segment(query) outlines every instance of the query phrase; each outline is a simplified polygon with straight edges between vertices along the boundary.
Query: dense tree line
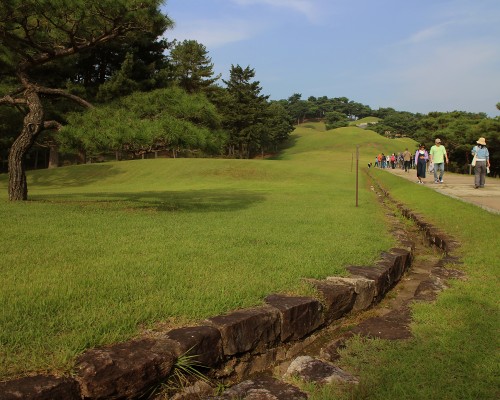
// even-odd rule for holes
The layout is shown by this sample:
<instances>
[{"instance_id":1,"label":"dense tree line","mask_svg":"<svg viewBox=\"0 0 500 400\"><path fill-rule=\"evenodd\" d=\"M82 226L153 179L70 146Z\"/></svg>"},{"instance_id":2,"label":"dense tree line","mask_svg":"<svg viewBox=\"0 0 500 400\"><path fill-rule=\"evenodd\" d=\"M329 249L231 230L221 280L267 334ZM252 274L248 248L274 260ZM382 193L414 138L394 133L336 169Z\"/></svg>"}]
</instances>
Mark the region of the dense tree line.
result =
<instances>
[{"instance_id":1,"label":"dense tree line","mask_svg":"<svg viewBox=\"0 0 500 400\"><path fill-rule=\"evenodd\" d=\"M328 129L340 127L367 116L379 117L379 123L370 127L383 135L411 137L420 142L431 143L434 137L440 136L446 144L454 167L459 171L469 160L468 147L480 136L486 137L493 154L492 165L499 156L499 119L465 112L417 114L386 108L376 110L344 97L310 97L304 101L298 93L277 102L263 94L254 69L232 64L228 79L220 82L220 75L215 75L212 62L204 45L192 40L179 41L163 39L166 32L174 22L160 11L160 0L104 0L90 4L82 0L4 0L0 7L0 169L9 171L9 198L14 201L27 199L26 167L57 166L62 162L60 155L73 162L86 162L106 157L125 159L163 153L171 157L186 156L216 156L248 158L276 151L288 138L294 125L309 120L324 120Z\"/></svg>"},{"instance_id":2,"label":"dense tree line","mask_svg":"<svg viewBox=\"0 0 500 400\"><path fill-rule=\"evenodd\" d=\"M320 120L324 121L328 129L332 129L345 126L359 119L369 116L378 118L378 123L370 124L369 129L390 138L399 137L409 137L429 147L434 143L435 138L439 137L445 145L449 155L450 163L449 167L451 171L467 173L469 169L469 164L472 158L470 151L479 137L485 137L491 154L492 175L500 175L500 118L490 118L484 113L473 113L460 111L446 112L431 112L427 114L413 113L405 111L398 111L392 108L381 108L374 110L368 106L355 102L344 97L335 98L321 97L310 97L306 100L301 100L301 94L296 93L286 100L279 101L297 124L309 120ZM500 110L500 102L496 107Z\"/></svg>"}]
</instances>

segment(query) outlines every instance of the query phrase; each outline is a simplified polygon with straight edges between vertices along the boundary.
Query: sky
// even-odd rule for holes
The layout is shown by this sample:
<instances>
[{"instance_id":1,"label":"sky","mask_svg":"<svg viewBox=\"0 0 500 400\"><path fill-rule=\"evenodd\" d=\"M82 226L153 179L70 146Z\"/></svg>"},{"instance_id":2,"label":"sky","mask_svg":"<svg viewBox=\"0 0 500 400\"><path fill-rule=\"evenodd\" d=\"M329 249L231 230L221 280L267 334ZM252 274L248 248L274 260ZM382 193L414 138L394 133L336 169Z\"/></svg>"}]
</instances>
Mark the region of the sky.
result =
<instances>
[{"instance_id":1,"label":"sky","mask_svg":"<svg viewBox=\"0 0 500 400\"><path fill-rule=\"evenodd\" d=\"M167 40L195 40L205 46L214 66L214 71L227 81L232 64L252 68L255 72L254 82L259 80L263 95L269 95L272 100L286 99L298 92L305 101L311 96L343 97L369 106L373 109L391 107L397 110L424 114L434 111L452 111L483 112L492 117L500 115L495 105L500 102L500 0L167 0L162 9L175 23L175 27L165 33Z\"/></svg>"}]
</instances>

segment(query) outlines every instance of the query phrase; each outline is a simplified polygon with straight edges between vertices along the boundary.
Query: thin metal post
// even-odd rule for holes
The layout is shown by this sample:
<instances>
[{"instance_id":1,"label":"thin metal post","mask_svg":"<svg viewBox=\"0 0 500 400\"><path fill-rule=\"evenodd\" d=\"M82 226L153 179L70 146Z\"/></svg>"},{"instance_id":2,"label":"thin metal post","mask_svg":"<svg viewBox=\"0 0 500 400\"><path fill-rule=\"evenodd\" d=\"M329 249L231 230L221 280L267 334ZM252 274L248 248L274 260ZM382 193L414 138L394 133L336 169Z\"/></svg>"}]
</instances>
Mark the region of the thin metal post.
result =
<instances>
[{"instance_id":1,"label":"thin metal post","mask_svg":"<svg viewBox=\"0 0 500 400\"><path fill-rule=\"evenodd\" d=\"M357 145L356 148L356 207L358 207L358 178L359 160L359 145Z\"/></svg>"}]
</instances>

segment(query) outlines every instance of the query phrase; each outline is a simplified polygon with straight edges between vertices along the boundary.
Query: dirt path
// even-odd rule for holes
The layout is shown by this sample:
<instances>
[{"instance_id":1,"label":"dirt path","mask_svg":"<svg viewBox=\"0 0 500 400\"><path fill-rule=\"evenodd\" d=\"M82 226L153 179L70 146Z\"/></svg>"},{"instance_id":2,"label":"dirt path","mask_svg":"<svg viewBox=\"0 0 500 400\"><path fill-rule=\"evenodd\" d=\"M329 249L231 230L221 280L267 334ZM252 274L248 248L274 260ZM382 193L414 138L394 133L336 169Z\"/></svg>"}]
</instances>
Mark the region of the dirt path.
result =
<instances>
[{"instance_id":1,"label":"dirt path","mask_svg":"<svg viewBox=\"0 0 500 400\"><path fill-rule=\"evenodd\" d=\"M490 212L500 214L500 179L486 178L486 183L484 188L474 189L474 175L465 175L445 172L443 184L437 184L433 183L433 173L427 173L427 177L424 179L425 185L443 194L478 206ZM385 169L389 172L412 181L416 183L416 170L411 170L407 173L397 167L396 169Z\"/></svg>"}]
</instances>

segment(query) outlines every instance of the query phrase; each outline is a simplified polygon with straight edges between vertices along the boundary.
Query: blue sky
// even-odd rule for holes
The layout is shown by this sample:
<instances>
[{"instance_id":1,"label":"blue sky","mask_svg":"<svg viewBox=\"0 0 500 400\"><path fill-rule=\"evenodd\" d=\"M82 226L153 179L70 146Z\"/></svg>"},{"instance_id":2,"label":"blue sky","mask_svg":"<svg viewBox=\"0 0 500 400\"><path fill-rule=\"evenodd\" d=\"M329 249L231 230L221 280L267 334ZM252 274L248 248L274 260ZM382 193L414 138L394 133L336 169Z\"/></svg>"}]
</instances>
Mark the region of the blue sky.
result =
<instances>
[{"instance_id":1,"label":"blue sky","mask_svg":"<svg viewBox=\"0 0 500 400\"><path fill-rule=\"evenodd\" d=\"M302 93L302 100L312 96L343 97L368 105L372 108L392 107L400 111L427 113L433 111L454 111L484 112L491 116L500 115L495 105L500 101L500 0L167 0L163 9L175 22L175 28L166 32L167 39L194 39L206 47L214 65L214 70L227 80L232 64L253 68L264 94L275 100L288 98L295 93Z\"/></svg>"}]
</instances>

